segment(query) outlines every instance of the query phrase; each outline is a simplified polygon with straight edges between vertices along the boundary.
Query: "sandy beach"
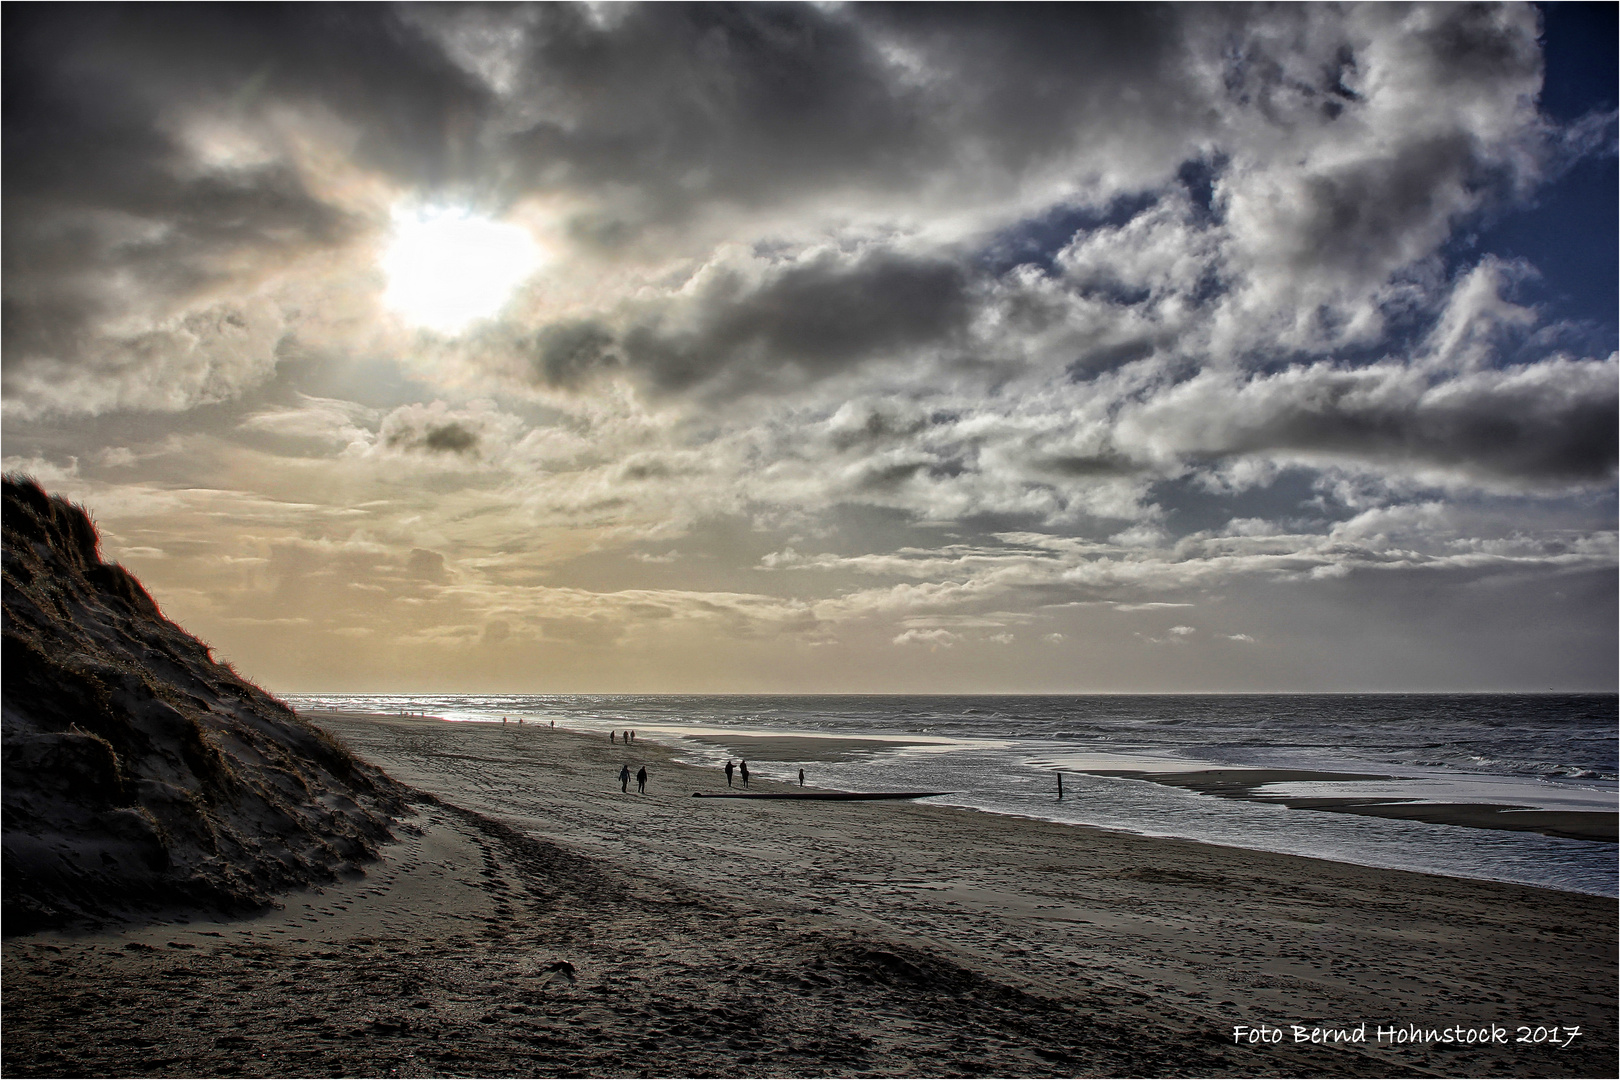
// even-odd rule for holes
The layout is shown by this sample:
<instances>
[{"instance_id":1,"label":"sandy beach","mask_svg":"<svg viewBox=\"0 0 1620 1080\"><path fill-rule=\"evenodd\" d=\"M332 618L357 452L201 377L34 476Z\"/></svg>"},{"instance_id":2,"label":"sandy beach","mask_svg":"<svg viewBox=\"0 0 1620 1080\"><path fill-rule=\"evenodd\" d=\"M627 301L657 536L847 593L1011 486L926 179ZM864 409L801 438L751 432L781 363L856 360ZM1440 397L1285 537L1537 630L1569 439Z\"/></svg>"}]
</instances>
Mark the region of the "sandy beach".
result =
<instances>
[{"instance_id":1,"label":"sandy beach","mask_svg":"<svg viewBox=\"0 0 1620 1080\"><path fill-rule=\"evenodd\" d=\"M849 803L692 799L726 787L722 774L675 764L667 748L530 725L481 725L332 713L308 717L425 797L364 876L284 897L281 908L251 919L202 919L12 937L4 946L7 1075L817 1075L1608 1076L1616 1059L1614 901L1580 894L1404 873L903 802ZM621 793L616 777L622 764L649 769L647 794ZM750 790L787 790L763 753ZM1312 1031L1365 1032L1365 1042L1311 1043Z\"/></svg>"}]
</instances>

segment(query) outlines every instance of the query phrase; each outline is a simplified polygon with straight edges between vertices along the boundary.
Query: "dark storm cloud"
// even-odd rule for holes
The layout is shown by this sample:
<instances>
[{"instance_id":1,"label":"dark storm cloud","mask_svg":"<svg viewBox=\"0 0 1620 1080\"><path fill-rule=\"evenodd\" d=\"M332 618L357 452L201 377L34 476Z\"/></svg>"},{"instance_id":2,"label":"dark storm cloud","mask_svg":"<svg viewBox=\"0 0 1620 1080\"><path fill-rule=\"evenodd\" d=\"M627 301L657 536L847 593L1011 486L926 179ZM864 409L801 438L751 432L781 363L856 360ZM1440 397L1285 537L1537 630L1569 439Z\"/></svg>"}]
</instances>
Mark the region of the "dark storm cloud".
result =
<instances>
[{"instance_id":1,"label":"dark storm cloud","mask_svg":"<svg viewBox=\"0 0 1620 1080\"><path fill-rule=\"evenodd\" d=\"M1131 132L1135 155L1180 154L1182 146L1171 147L1191 123L1196 126L1211 119L1187 108L1189 46L1203 33L1223 34L1225 26L1198 27L1206 15L1168 4L1067 5L1056 13L1034 5L960 4L918 5L863 5L856 13L886 45L922 56L934 73L933 88L948 105L938 121L1017 170L1049 157L1064 158L1076 145L1091 142L1093 153L1104 148L1096 143Z\"/></svg>"},{"instance_id":2,"label":"dark storm cloud","mask_svg":"<svg viewBox=\"0 0 1620 1080\"><path fill-rule=\"evenodd\" d=\"M579 387L592 376L620 363L615 347L615 336L605 324L592 320L578 320L552 324L533 334L523 347L530 354L533 374L542 384L571 389Z\"/></svg>"},{"instance_id":3,"label":"dark storm cloud","mask_svg":"<svg viewBox=\"0 0 1620 1080\"><path fill-rule=\"evenodd\" d=\"M1048 471L1061 477L1071 479L1101 478L1134 475L1146 471L1146 467L1121 454L1106 453L1093 455L1068 455L1035 460L1032 464L1037 471Z\"/></svg>"},{"instance_id":4,"label":"dark storm cloud","mask_svg":"<svg viewBox=\"0 0 1620 1080\"><path fill-rule=\"evenodd\" d=\"M1279 130L1321 128L1366 104L1345 82L1369 61L1357 53L1374 33L1401 35L1404 61L1421 70L1442 109L1477 87L1497 93L1503 85L1539 80L1540 53L1522 18L1495 5L1444 5L1414 27L1395 27L1405 10L1352 18L1306 9L1176 5L891 5L651 4L595 9L582 5L545 6L525 29L517 93L538 116L509 136L514 183L588 189L611 185L634 193L580 222L581 233L614 245L634 236L638 218L666 220L714 205L785 205L803 196L853 189L866 198L955 187L957 196L1007 191L1053 167L1077 185L1105 175L1117 186L1104 197L1147 190L1232 136L1232 112L1247 112ZM1364 223L1348 242L1411 224L1399 210L1422 200L1409 175L1425 166L1441 168L1440 182L1484 183L1493 167L1485 147L1448 145L1442 135L1418 140L1382 188L1373 184L1363 205L1350 206L1351 175L1321 191L1323 207L1307 214L1314 230ZM487 10L446 11L445 34L491 19ZM1372 213L1393 198L1396 212Z\"/></svg>"},{"instance_id":5,"label":"dark storm cloud","mask_svg":"<svg viewBox=\"0 0 1620 1080\"><path fill-rule=\"evenodd\" d=\"M402 410L394 413L385 419L379 435L382 444L392 449L456 455L476 456L480 441L480 433L466 422L457 420L436 420L417 412Z\"/></svg>"},{"instance_id":6,"label":"dark storm cloud","mask_svg":"<svg viewBox=\"0 0 1620 1080\"><path fill-rule=\"evenodd\" d=\"M936 258L909 258L886 250L849 257L836 252L812 255L747 279L737 269L721 268L667 316L632 311L617 332L598 321L565 322L546 328L532 339L535 375L551 385L575 386L590 372L622 364L637 378L660 391L683 391L706 385L731 393L792 386L877 359L908 356L918 348L946 343L962 333L973 312L972 283L961 265Z\"/></svg>"},{"instance_id":7,"label":"dark storm cloud","mask_svg":"<svg viewBox=\"0 0 1620 1080\"><path fill-rule=\"evenodd\" d=\"M1503 78L1540 77L1543 59L1538 43L1514 32L1512 25L1503 20L1499 6L1480 3L1446 5L1439 19L1412 36L1441 66L1447 81L1474 83L1483 86L1500 82Z\"/></svg>"},{"instance_id":8,"label":"dark storm cloud","mask_svg":"<svg viewBox=\"0 0 1620 1080\"><path fill-rule=\"evenodd\" d=\"M831 256L797 264L741 295L732 295L731 283L716 283L713 306L700 310L693 331L671 333L658 326L635 327L625 338L625 352L633 365L647 369L655 383L664 389L683 389L702 381L717 369L745 388L770 383L784 364L791 364L800 376L816 377L875 358L906 354L915 348L945 341L961 330L970 314L967 277L959 266L943 261L910 259L881 251L849 263Z\"/></svg>"},{"instance_id":9,"label":"dark storm cloud","mask_svg":"<svg viewBox=\"0 0 1620 1080\"><path fill-rule=\"evenodd\" d=\"M171 168L186 152L174 142L165 115L174 108L227 106L242 120L270 102L318 104L356 125L361 160L415 182L444 182L457 178L456 163L471 124L491 105L487 93L389 5L22 5L6 10L6 185L35 193L48 186L95 203L108 199L136 210L174 207ZM106 174L88 166L117 165L120 171Z\"/></svg>"},{"instance_id":10,"label":"dark storm cloud","mask_svg":"<svg viewBox=\"0 0 1620 1080\"><path fill-rule=\"evenodd\" d=\"M1478 169L1474 146L1463 132L1448 132L1438 137L1416 141L1386 159L1353 161L1343 168L1303 177L1289 213L1289 229L1275 239L1281 242L1273 254L1294 269L1312 270L1327 262L1342 265L1346 271L1382 273L1409 260L1410 238L1415 230L1437 230L1448 225L1446 201L1455 189L1468 186L1471 171Z\"/></svg>"},{"instance_id":11,"label":"dark storm cloud","mask_svg":"<svg viewBox=\"0 0 1620 1080\"><path fill-rule=\"evenodd\" d=\"M1175 167L1184 118L1182 16L1175 9L1120 5L1064 8L1061 14L997 5L827 7L805 4L651 4L597 9L573 4L542 8L529 30L520 91L544 114L509 137L521 183L590 188L610 184L635 193L578 222L579 234L609 246L628 241L642 222L666 221L720 202L744 206L775 205L843 189L890 196L942 181L979 186L994 172L1007 187L1030 168L1062 160L1080 145L1154 159L1154 168ZM484 11L446 13L446 33L489 17Z\"/></svg>"},{"instance_id":12,"label":"dark storm cloud","mask_svg":"<svg viewBox=\"0 0 1620 1080\"><path fill-rule=\"evenodd\" d=\"M547 6L531 31L531 50L524 59L523 92L550 114L512 136L510 146L529 181L588 187L605 184L634 186L638 197L626 210L657 217L680 212L698 201L717 197L753 201L781 183L800 191L834 181L853 169L869 174L874 150L885 146L902 158L915 147L924 125L919 102L896 94L882 58L850 18L810 5L706 5L656 4L594 10L578 5Z\"/></svg>"},{"instance_id":13,"label":"dark storm cloud","mask_svg":"<svg viewBox=\"0 0 1620 1080\"><path fill-rule=\"evenodd\" d=\"M1530 486L1609 483L1615 476L1619 409L1615 363L1551 361L1525 368L1480 372L1431 384L1408 371L1385 365L1356 371L1314 366L1236 385L1219 376L1201 376L1124 416L1118 435L1139 450L1157 449L1196 461L1247 455L1286 457L1292 455L1455 472L1482 482L1501 481Z\"/></svg>"}]
</instances>

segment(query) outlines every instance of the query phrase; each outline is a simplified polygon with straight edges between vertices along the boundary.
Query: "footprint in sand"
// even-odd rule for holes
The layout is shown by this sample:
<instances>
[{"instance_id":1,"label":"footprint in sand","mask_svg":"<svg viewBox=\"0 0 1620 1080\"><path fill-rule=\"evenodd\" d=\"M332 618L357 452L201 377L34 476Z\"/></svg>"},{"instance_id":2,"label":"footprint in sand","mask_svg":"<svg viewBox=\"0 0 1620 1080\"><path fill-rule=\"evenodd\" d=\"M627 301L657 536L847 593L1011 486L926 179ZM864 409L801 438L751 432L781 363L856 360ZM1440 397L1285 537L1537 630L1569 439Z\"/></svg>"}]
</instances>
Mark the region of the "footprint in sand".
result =
<instances>
[{"instance_id":1,"label":"footprint in sand","mask_svg":"<svg viewBox=\"0 0 1620 1080\"><path fill-rule=\"evenodd\" d=\"M549 973L545 979L543 985L574 985L577 981L577 971L569 961L558 961L544 967L541 971Z\"/></svg>"}]
</instances>

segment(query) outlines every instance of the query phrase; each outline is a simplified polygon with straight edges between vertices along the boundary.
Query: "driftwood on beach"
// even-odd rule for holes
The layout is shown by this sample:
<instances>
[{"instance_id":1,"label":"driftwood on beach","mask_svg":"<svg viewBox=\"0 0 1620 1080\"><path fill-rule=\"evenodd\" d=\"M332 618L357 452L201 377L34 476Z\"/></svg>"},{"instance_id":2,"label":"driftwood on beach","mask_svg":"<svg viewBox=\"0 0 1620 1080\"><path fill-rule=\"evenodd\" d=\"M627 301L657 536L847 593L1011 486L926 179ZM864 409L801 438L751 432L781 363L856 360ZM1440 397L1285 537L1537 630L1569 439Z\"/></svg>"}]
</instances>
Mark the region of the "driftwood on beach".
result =
<instances>
[{"instance_id":1,"label":"driftwood on beach","mask_svg":"<svg viewBox=\"0 0 1620 1080\"><path fill-rule=\"evenodd\" d=\"M911 800L953 794L949 792L889 792L867 793L825 792L714 793L693 792L693 798L740 799L765 799L811 801L866 801L889 800Z\"/></svg>"}]
</instances>

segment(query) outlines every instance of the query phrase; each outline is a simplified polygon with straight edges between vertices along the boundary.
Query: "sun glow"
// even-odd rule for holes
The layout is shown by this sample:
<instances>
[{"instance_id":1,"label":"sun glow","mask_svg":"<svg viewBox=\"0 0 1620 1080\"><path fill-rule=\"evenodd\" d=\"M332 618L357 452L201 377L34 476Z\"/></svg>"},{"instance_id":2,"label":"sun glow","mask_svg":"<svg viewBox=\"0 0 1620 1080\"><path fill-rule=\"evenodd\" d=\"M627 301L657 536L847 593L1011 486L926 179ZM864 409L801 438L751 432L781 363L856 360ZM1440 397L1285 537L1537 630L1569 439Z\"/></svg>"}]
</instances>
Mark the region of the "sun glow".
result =
<instances>
[{"instance_id":1,"label":"sun glow","mask_svg":"<svg viewBox=\"0 0 1620 1080\"><path fill-rule=\"evenodd\" d=\"M543 252L528 231L520 226L460 211L396 213L392 239L378 262L388 280L383 302L410 324L450 335L460 333L479 320L491 318L501 311L516 288L542 265Z\"/></svg>"}]
</instances>

